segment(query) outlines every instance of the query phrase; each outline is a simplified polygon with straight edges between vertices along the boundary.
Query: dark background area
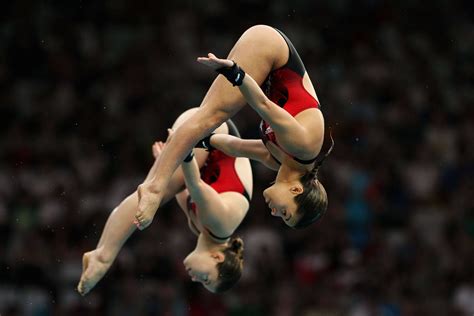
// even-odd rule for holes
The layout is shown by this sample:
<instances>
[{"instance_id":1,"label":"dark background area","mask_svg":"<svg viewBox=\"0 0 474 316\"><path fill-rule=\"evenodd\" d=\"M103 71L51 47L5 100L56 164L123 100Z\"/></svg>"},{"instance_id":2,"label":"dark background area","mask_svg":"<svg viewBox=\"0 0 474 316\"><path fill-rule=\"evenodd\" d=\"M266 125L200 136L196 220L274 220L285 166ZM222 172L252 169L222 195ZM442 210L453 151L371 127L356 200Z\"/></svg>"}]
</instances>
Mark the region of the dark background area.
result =
<instances>
[{"instance_id":1,"label":"dark background area","mask_svg":"<svg viewBox=\"0 0 474 316\"><path fill-rule=\"evenodd\" d=\"M39 1L5 2L0 11L0 312L1 316L34 315L292 315L317 316L474 315L474 185L474 14L470 1L370 1L217 1ZM275 174L254 163L255 192L250 211L237 233L245 239L245 273L236 287L222 295L214 295L190 281L181 263L187 253L194 248L195 239L187 227L185 218L174 201L159 211L152 226L143 232L137 232L125 246L108 274L86 299L74 292L81 272L81 254L95 247L109 212L143 180L152 162L151 143L166 136L166 130L183 110L198 105L215 75L194 60L210 51L224 57L241 34L253 24L268 24L283 30L295 44L312 79L328 125L332 127L336 148L319 173L329 195L329 210L321 222L304 230L291 230L270 215L261 194ZM234 118L244 137L257 138L258 116L247 107Z\"/></svg>"}]
</instances>

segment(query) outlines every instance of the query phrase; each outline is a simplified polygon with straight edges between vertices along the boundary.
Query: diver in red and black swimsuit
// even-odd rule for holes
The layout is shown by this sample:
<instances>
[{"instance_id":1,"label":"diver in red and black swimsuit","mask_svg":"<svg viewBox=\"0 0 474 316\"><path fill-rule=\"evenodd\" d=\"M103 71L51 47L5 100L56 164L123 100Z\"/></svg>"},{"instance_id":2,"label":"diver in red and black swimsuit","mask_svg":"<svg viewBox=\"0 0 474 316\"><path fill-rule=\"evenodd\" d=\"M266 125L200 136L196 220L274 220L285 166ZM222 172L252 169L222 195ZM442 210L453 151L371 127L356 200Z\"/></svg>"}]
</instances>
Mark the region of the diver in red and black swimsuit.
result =
<instances>
[{"instance_id":1,"label":"diver in red and black swimsuit","mask_svg":"<svg viewBox=\"0 0 474 316\"><path fill-rule=\"evenodd\" d=\"M228 135L211 135L202 140L230 155L247 157L261 162L270 168L278 171L275 183L264 191L264 196L274 216L280 216L287 225L296 228L305 227L319 219L327 209L327 195L322 185L316 178L319 167L332 148L325 155L319 156L324 137L324 122L319 102L304 65L293 44L280 30L272 29L285 44L287 55L286 62L270 72L261 87L232 60L219 59L212 54L198 60L219 72L229 80L233 85L237 85L247 101L262 117L260 125L261 141L253 140L241 140Z\"/></svg>"},{"instance_id":2,"label":"diver in red and black swimsuit","mask_svg":"<svg viewBox=\"0 0 474 316\"><path fill-rule=\"evenodd\" d=\"M176 195L178 203L188 217L188 223L190 228L198 237L196 248L187 256L183 262L193 281L200 282L208 289L213 292L221 292L231 287L240 277L243 264L241 250L243 242L240 238L231 238L235 230L244 218L249 207L252 178L250 164L248 159L231 157L216 149L209 149L209 153L205 162L200 170L192 152L184 161L182 165L186 188L183 192ZM228 121L226 125L229 130L228 135L240 136L232 122ZM198 151L203 149L194 149Z\"/></svg>"},{"instance_id":3,"label":"diver in red and black swimsuit","mask_svg":"<svg viewBox=\"0 0 474 316\"><path fill-rule=\"evenodd\" d=\"M186 215L190 229L197 235L196 247L183 262L193 281L202 283L204 287L213 292L222 292L233 286L240 278L243 266L243 242L240 238L230 237L242 221L249 208L249 201L253 186L251 166L248 159L231 157L217 150L208 151L201 149L195 149L182 164L181 168L175 172L167 190L165 202L175 197ZM137 223L133 221L138 204L138 192L133 192L118 205L109 216L96 248L83 254L83 271L77 289L81 295L85 295L92 290L110 268L125 242L137 228ZM161 153L167 145L162 142L155 142L152 147L155 161L145 181L149 181L154 169L161 158ZM215 132L233 135L239 138L239 133L230 120L218 128ZM180 115L173 126L174 129L185 123L188 118L199 109L193 108ZM171 135L167 141L172 140Z\"/></svg>"}]
</instances>

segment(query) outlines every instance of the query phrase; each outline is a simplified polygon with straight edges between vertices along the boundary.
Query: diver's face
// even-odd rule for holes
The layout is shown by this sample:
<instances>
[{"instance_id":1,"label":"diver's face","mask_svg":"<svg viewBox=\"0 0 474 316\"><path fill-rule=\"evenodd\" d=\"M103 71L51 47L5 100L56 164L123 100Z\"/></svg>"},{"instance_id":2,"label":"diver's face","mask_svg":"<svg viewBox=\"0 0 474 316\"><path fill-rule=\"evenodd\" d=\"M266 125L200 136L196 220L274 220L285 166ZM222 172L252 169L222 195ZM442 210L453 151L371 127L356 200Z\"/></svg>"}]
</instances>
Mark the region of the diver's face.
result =
<instances>
[{"instance_id":1,"label":"diver's face","mask_svg":"<svg viewBox=\"0 0 474 316\"><path fill-rule=\"evenodd\" d=\"M188 255L183 262L186 270L190 276L192 281L196 282L200 282L205 288L214 293L218 283L218 271L216 265L224 260L224 254L221 252L212 253L207 251L205 252L198 252L194 251Z\"/></svg>"},{"instance_id":2,"label":"diver's face","mask_svg":"<svg viewBox=\"0 0 474 316\"><path fill-rule=\"evenodd\" d=\"M276 182L271 186L264 190L263 195L268 206L271 210L271 214L274 216L279 217L285 222L285 224L291 227L297 222L296 214L297 206L296 202L294 200L295 197L303 192L303 187L299 181L292 182Z\"/></svg>"}]
</instances>

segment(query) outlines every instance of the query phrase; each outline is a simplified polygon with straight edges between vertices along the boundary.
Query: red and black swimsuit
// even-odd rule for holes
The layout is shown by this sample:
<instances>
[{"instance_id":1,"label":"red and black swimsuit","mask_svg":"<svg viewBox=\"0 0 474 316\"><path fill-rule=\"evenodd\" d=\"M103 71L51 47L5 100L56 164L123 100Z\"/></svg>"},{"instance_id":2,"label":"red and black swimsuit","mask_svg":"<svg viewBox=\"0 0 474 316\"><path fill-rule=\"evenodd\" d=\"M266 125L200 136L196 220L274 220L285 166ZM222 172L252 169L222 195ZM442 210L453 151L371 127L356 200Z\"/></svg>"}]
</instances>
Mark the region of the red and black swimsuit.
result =
<instances>
[{"instance_id":1,"label":"red and black swimsuit","mask_svg":"<svg viewBox=\"0 0 474 316\"><path fill-rule=\"evenodd\" d=\"M295 48L287 36L277 29L276 29L282 36L285 40L289 48L289 57L287 63L282 67L271 72L262 86L263 91L271 101L283 108L294 117L301 112L310 108L320 108L320 103L303 87L303 77L306 72L304 65L300 57ZM270 125L262 119L260 126L261 139L265 143L269 141L281 148L277 142L276 136ZM308 160L302 160L292 156L295 161L304 164L312 164L318 157ZM274 157L277 162L280 162Z\"/></svg>"},{"instance_id":2,"label":"red and black swimsuit","mask_svg":"<svg viewBox=\"0 0 474 316\"><path fill-rule=\"evenodd\" d=\"M241 193L250 203L250 195L246 190L235 168L235 164L236 158L229 156L218 150L215 149L210 152L204 165L201 169L201 179L219 193L228 192L234 192ZM194 213L197 218L198 216L198 209L189 194L187 201L187 208ZM218 240L227 240L231 236L223 237L219 237L212 233L209 229L205 228L212 237ZM232 132L232 127L229 125L229 135L239 136L237 132ZM197 231L199 231L194 223L193 224Z\"/></svg>"}]
</instances>

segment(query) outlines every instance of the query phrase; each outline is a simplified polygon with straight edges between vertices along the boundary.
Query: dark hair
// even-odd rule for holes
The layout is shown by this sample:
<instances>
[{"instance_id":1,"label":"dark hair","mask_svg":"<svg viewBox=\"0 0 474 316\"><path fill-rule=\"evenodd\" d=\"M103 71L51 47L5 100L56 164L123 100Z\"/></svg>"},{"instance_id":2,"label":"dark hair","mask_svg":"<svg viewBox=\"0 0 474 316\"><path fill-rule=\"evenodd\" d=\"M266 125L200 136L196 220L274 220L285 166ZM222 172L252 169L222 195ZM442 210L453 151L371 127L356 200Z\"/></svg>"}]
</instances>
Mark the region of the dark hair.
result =
<instances>
[{"instance_id":1,"label":"dark hair","mask_svg":"<svg viewBox=\"0 0 474 316\"><path fill-rule=\"evenodd\" d=\"M303 192L295 197L294 199L297 206L296 215L301 217L299 219L293 227L297 229L306 227L318 220L325 214L328 204L328 200L326 192L322 184L318 181L317 176L319 168L323 162L329 155L333 149L334 145L334 141L331 133L330 135L332 143L331 146L323 157L319 160L311 171L303 175L300 180L303 186Z\"/></svg>"},{"instance_id":2,"label":"dark hair","mask_svg":"<svg viewBox=\"0 0 474 316\"><path fill-rule=\"evenodd\" d=\"M218 273L218 284L215 290L216 293L221 293L233 287L240 278L242 273L243 265L243 240L238 237L234 237L229 241L228 247L223 250L225 258L223 262L221 262L216 265Z\"/></svg>"}]
</instances>

